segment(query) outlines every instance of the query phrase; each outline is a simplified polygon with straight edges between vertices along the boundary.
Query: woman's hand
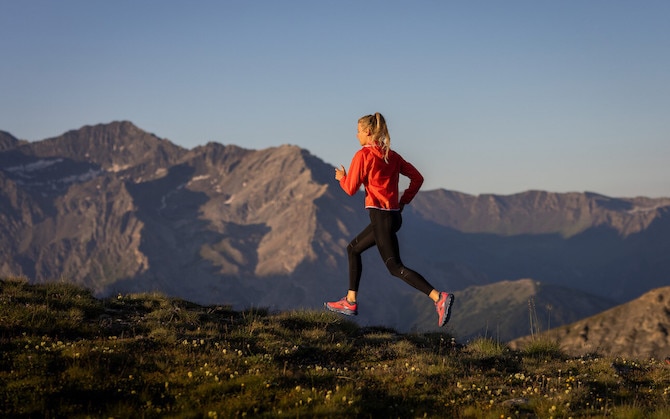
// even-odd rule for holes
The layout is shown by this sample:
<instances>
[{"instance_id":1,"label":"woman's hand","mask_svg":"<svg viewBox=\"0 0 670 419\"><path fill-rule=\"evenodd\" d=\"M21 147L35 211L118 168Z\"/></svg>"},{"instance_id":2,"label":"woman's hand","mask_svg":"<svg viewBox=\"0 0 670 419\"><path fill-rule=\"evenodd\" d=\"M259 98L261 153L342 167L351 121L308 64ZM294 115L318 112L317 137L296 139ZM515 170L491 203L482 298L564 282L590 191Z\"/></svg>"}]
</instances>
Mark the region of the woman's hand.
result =
<instances>
[{"instance_id":1,"label":"woman's hand","mask_svg":"<svg viewBox=\"0 0 670 419\"><path fill-rule=\"evenodd\" d=\"M344 166L341 165L339 168L335 168L335 179L339 181L340 180L345 176L346 176L346 172Z\"/></svg>"}]
</instances>

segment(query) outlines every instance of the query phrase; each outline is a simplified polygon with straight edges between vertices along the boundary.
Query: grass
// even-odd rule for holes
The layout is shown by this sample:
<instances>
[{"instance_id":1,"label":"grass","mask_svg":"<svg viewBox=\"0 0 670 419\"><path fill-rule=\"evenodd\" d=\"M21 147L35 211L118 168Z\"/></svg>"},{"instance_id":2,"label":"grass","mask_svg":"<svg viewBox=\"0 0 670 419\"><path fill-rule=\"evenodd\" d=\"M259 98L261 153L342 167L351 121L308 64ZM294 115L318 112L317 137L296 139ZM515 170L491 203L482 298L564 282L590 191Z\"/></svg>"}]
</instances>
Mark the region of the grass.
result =
<instances>
[{"instance_id":1,"label":"grass","mask_svg":"<svg viewBox=\"0 0 670 419\"><path fill-rule=\"evenodd\" d=\"M300 311L271 313L265 310L234 311L227 307L202 306L156 294L132 294L97 300L87 291L64 282L34 286L21 279L0 279L0 417L176 417L193 418L268 417L436 417L470 418L667 417L670 413L670 367L656 360L612 359L594 354L574 358L563 355L555 342L539 342L521 351L512 351L504 344L483 337L463 346L444 333L402 334L384 327L363 327L326 311Z\"/></svg>"}]
</instances>

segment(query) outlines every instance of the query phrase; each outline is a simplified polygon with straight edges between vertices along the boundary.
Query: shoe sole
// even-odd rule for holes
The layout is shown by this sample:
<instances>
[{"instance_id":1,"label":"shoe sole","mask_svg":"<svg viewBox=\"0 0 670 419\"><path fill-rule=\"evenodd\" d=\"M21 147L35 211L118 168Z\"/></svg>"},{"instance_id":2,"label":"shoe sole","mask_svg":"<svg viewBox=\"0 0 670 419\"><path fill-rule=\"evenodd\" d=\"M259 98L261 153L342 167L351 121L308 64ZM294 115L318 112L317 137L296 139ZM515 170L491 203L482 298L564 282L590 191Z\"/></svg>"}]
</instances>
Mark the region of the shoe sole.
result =
<instances>
[{"instance_id":1,"label":"shoe sole","mask_svg":"<svg viewBox=\"0 0 670 419\"><path fill-rule=\"evenodd\" d=\"M441 327L448 323L450 319L451 315L451 310L454 300L454 295L450 293L449 293L445 302L446 307L445 308L446 313L444 317L443 322L438 326Z\"/></svg>"},{"instance_id":2,"label":"shoe sole","mask_svg":"<svg viewBox=\"0 0 670 419\"><path fill-rule=\"evenodd\" d=\"M328 310L337 313L349 316L357 316L357 311L350 310L346 309L338 309L332 308L326 303L324 303L324 307Z\"/></svg>"}]
</instances>

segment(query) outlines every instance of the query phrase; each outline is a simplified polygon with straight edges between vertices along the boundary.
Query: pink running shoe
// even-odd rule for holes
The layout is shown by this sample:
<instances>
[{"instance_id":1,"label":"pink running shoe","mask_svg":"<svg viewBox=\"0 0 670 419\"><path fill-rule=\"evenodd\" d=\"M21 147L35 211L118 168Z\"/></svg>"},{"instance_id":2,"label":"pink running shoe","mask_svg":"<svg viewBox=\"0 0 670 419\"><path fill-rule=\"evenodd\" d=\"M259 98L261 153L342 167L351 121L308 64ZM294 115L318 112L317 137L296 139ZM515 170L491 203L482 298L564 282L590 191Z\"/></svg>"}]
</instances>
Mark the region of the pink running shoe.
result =
<instances>
[{"instance_id":1,"label":"pink running shoe","mask_svg":"<svg viewBox=\"0 0 670 419\"><path fill-rule=\"evenodd\" d=\"M438 300L435 304L436 310L438 314L438 326L441 327L445 325L449 321L451 314L451 309L454 299L453 295L446 292L441 292Z\"/></svg>"},{"instance_id":2,"label":"pink running shoe","mask_svg":"<svg viewBox=\"0 0 670 419\"><path fill-rule=\"evenodd\" d=\"M351 316L357 316L357 303L349 303L346 297L344 297L338 301L334 302L325 302L324 304L325 308L331 311Z\"/></svg>"}]
</instances>

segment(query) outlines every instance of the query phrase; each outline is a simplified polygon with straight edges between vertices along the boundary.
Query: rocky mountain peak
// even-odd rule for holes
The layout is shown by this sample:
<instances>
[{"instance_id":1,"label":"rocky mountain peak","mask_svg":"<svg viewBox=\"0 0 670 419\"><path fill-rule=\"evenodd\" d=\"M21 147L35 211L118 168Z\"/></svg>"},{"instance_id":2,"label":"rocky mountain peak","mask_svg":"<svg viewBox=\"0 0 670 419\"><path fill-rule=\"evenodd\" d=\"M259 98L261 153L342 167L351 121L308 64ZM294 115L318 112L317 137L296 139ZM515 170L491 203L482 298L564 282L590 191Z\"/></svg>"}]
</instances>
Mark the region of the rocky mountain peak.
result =
<instances>
[{"instance_id":1,"label":"rocky mountain peak","mask_svg":"<svg viewBox=\"0 0 670 419\"><path fill-rule=\"evenodd\" d=\"M83 127L77 130L69 131L60 136L28 144L20 150L37 158L65 158L80 162L84 161L99 165L103 170L117 172L141 165L164 167L175 162L184 154L186 150L154 135L144 131L128 121L118 121L109 123Z\"/></svg>"},{"instance_id":2,"label":"rocky mountain peak","mask_svg":"<svg viewBox=\"0 0 670 419\"><path fill-rule=\"evenodd\" d=\"M5 131L0 131L0 151L8 150L14 148L21 143L21 142L9 133Z\"/></svg>"}]
</instances>

